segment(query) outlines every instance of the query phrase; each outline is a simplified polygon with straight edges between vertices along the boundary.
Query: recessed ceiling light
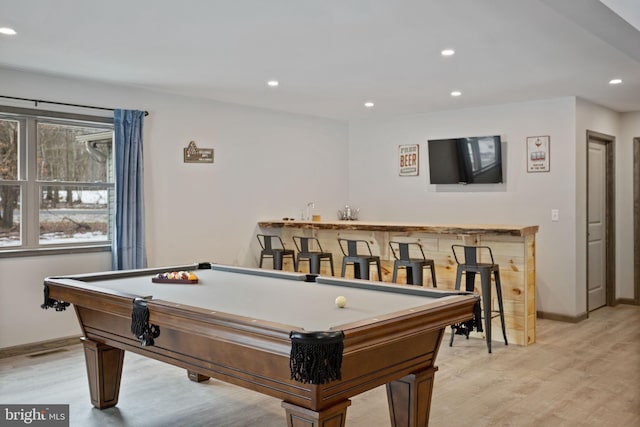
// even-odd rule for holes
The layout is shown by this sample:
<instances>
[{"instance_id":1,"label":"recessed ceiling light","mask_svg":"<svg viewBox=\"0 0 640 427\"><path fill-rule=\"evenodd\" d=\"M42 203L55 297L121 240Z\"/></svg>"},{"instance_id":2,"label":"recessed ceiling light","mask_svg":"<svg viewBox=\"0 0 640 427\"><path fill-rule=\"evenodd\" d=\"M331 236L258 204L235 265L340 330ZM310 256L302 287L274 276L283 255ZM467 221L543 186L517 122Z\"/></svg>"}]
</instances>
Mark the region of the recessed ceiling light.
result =
<instances>
[{"instance_id":1,"label":"recessed ceiling light","mask_svg":"<svg viewBox=\"0 0 640 427\"><path fill-rule=\"evenodd\" d=\"M375 104L373 102L367 101L369 102L365 102L364 105L366 108L370 108L374 107Z\"/></svg>"},{"instance_id":2,"label":"recessed ceiling light","mask_svg":"<svg viewBox=\"0 0 640 427\"><path fill-rule=\"evenodd\" d=\"M6 27L2 27L1 29L0 27L0 34L9 35L15 35L17 34L15 30L11 28Z\"/></svg>"},{"instance_id":3,"label":"recessed ceiling light","mask_svg":"<svg viewBox=\"0 0 640 427\"><path fill-rule=\"evenodd\" d=\"M279 82L275 80L271 80L267 82L268 86L273 87L277 87L279 84Z\"/></svg>"},{"instance_id":4,"label":"recessed ceiling light","mask_svg":"<svg viewBox=\"0 0 640 427\"><path fill-rule=\"evenodd\" d=\"M452 97L456 97L461 96L462 93L461 92L456 90L457 91L452 91L451 94Z\"/></svg>"},{"instance_id":5,"label":"recessed ceiling light","mask_svg":"<svg viewBox=\"0 0 640 427\"><path fill-rule=\"evenodd\" d=\"M451 56L455 54L455 51L452 49L445 49L441 51L441 55L444 56Z\"/></svg>"},{"instance_id":6,"label":"recessed ceiling light","mask_svg":"<svg viewBox=\"0 0 640 427\"><path fill-rule=\"evenodd\" d=\"M622 83L622 79L613 79L609 81L609 84L613 85L620 84Z\"/></svg>"}]
</instances>

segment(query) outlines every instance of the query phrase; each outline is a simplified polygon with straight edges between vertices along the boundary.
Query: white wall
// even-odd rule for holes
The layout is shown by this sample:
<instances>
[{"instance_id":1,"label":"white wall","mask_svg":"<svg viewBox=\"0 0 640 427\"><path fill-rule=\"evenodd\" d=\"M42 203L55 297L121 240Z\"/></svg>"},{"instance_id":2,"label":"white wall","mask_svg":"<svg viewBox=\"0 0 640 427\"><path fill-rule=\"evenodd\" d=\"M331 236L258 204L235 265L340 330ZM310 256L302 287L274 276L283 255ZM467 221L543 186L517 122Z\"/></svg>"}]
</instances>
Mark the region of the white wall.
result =
<instances>
[{"instance_id":1,"label":"white wall","mask_svg":"<svg viewBox=\"0 0 640 427\"><path fill-rule=\"evenodd\" d=\"M262 219L289 217L299 218L301 209L309 201L315 201L315 213L326 216L337 209L346 197L347 143L347 125L333 121L183 98L163 97L153 104L151 133L145 141L145 170L148 228L147 240L150 263L156 265L207 260L242 265L257 265L256 222ZM182 162L183 148L193 139L201 148L215 148L215 164L186 164Z\"/></svg>"},{"instance_id":2,"label":"white wall","mask_svg":"<svg viewBox=\"0 0 640 427\"><path fill-rule=\"evenodd\" d=\"M39 307L44 302L43 289L43 279L48 276L55 276L103 271L111 268L111 252L106 252L73 255L53 255L32 257L0 258L0 299L2 306L0 313L0 348L64 337L80 335L80 330L73 307L61 313L51 309L45 311Z\"/></svg>"},{"instance_id":3,"label":"white wall","mask_svg":"<svg viewBox=\"0 0 640 427\"><path fill-rule=\"evenodd\" d=\"M0 69L0 94L4 95L100 106L146 110L151 113L145 120L144 134L146 226L149 266L159 266L185 262L208 261L257 266L257 220L270 218L297 217L307 201L315 201L315 213L331 218L347 197L347 162L348 126L342 122L110 85L78 80L72 80ZM47 276L109 269L108 255L103 254L44 256L24 258L0 258L0 295L5 306L0 312L0 348L78 334L72 311L61 313L41 310L43 278ZM183 149L192 139L201 147L215 149L215 164L183 164ZM13 103L0 99L1 104L33 108L33 104ZM41 103L41 109L57 109Z\"/></svg>"},{"instance_id":4,"label":"white wall","mask_svg":"<svg viewBox=\"0 0 640 427\"><path fill-rule=\"evenodd\" d=\"M366 120L350 124L350 202L361 208L360 215L364 219L401 220L445 224L467 223L489 224L540 225L536 239L536 263L537 309L544 312L573 316L585 311L576 299L576 206L575 202L576 172L575 98L562 98L548 100L408 116L382 121ZM440 138L487 135L497 134L502 135L506 173L506 184L500 185L435 186L429 184L428 170L427 140ZM550 135L550 173L526 173L526 137L539 135ZM396 163L397 147L402 144L420 144L420 174L416 177L399 177ZM559 209L561 221L551 222L551 209Z\"/></svg>"}]
</instances>

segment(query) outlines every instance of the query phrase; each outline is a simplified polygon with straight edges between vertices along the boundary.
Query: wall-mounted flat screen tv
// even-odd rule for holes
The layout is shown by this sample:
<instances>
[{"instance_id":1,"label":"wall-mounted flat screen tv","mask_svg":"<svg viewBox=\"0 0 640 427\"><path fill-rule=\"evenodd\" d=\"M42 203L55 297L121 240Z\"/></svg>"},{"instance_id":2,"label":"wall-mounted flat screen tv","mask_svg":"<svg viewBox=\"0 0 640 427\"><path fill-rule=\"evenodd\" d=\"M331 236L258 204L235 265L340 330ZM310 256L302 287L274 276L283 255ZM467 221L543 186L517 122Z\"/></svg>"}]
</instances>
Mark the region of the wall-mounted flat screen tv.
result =
<instances>
[{"instance_id":1,"label":"wall-mounted flat screen tv","mask_svg":"<svg viewBox=\"0 0 640 427\"><path fill-rule=\"evenodd\" d=\"M431 184L490 184L503 182L502 165L501 136L489 136L428 140L429 173Z\"/></svg>"}]
</instances>

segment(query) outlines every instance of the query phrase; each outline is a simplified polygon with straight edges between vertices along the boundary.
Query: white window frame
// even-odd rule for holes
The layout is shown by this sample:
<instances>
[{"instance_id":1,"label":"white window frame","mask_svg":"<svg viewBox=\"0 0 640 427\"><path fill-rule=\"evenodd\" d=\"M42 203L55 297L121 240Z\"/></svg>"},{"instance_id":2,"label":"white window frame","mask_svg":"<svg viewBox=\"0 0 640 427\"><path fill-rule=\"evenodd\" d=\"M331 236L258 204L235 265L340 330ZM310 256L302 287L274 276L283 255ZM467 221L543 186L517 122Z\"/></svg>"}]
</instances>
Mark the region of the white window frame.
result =
<instances>
[{"instance_id":1,"label":"white window frame","mask_svg":"<svg viewBox=\"0 0 640 427\"><path fill-rule=\"evenodd\" d=\"M65 253L95 251L107 251L111 249L112 232L108 236L108 240L92 241L85 241L77 243L41 244L39 215L40 207L40 187L49 185L54 182L62 186L66 185L76 187L109 187L115 190L115 175L112 170L108 175L110 182L84 182L48 181L38 180L36 163L37 145L37 122L44 122L66 125L81 125L102 128L106 131L113 131L113 118L61 112L37 110L6 106L0 105L0 118L19 121L20 125L18 148L18 173L17 180L6 180L0 179L0 183L6 185L16 185L20 187L21 195L20 221L21 225L21 244L12 246L0 246L0 258L12 256L27 256L51 253ZM115 198L110 198L109 203L109 231L111 231L115 220Z\"/></svg>"}]
</instances>

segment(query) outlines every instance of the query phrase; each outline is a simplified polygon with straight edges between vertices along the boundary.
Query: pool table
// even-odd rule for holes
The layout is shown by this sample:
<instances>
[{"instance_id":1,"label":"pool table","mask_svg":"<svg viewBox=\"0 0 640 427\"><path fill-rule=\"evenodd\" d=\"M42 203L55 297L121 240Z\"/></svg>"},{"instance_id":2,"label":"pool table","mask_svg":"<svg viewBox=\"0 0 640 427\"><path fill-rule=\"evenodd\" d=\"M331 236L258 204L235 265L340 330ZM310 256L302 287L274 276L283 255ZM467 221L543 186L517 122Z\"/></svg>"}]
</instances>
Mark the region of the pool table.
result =
<instances>
[{"instance_id":1,"label":"pool table","mask_svg":"<svg viewBox=\"0 0 640 427\"><path fill-rule=\"evenodd\" d=\"M97 273L46 278L44 282L44 307L60 311L73 304L82 329L84 350L92 405L101 409L117 405L125 349L184 368L192 381L204 381L211 377L281 399L289 427L310 426L334 427L343 426L351 397L381 385L386 384L392 426L427 426L437 353L447 326L472 319L477 312L478 296L467 292L447 291L404 285L229 266L209 263L158 268ZM151 280L157 273L177 270L192 271L199 277L196 284L155 283ZM341 309L334 303L337 296L346 296L347 306Z\"/></svg>"}]
</instances>

